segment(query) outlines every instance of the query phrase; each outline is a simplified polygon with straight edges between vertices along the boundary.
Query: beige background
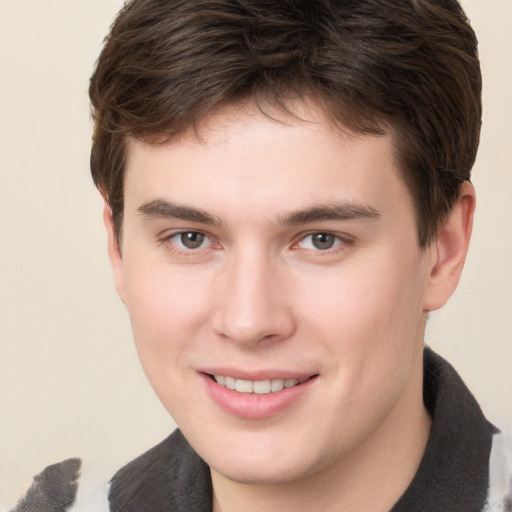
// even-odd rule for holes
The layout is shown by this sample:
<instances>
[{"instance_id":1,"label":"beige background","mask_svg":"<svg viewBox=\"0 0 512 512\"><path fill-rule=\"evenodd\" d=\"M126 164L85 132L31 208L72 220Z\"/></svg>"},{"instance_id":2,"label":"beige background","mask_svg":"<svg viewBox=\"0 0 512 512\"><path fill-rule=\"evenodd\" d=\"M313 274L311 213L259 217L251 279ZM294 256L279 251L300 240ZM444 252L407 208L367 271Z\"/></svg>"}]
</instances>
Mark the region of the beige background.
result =
<instances>
[{"instance_id":1,"label":"beige background","mask_svg":"<svg viewBox=\"0 0 512 512\"><path fill-rule=\"evenodd\" d=\"M0 503L8 503L21 494L35 473L46 465L77 454L107 473L167 435L173 424L149 388L136 360L128 319L114 291L106 251L106 242L101 219L101 203L88 174L90 127L87 94L88 79L102 39L113 16L121 4L120 0L0 0L0 481ZM480 37L485 85L485 117L481 148L474 174L479 203L473 243L463 282L449 306L430 320L428 341L456 366L478 398L489 418L502 427L512 428L512 98L512 0L464 0L464 5Z\"/></svg>"}]
</instances>

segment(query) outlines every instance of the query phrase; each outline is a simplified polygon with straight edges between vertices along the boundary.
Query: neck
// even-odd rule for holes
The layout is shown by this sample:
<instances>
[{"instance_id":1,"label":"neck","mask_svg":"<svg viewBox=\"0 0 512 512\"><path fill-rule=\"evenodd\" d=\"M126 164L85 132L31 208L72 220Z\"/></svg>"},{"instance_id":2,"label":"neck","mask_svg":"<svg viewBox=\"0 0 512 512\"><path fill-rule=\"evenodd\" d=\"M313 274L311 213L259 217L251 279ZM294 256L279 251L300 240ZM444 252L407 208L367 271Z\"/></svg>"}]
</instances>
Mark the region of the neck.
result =
<instances>
[{"instance_id":1,"label":"neck","mask_svg":"<svg viewBox=\"0 0 512 512\"><path fill-rule=\"evenodd\" d=\"M431 422L422 400L422 372L418 370L416 380L404 390L404 394L382 424L367 440L334 464L297 481L266 485L252 485L232 481L212 469L214 500L213 512L270 512L286 510L302 511L321 510L328 512L343 510L382 512L389 511L405 491L416 473L427 444Z\"/></svg>"}]
</instances>

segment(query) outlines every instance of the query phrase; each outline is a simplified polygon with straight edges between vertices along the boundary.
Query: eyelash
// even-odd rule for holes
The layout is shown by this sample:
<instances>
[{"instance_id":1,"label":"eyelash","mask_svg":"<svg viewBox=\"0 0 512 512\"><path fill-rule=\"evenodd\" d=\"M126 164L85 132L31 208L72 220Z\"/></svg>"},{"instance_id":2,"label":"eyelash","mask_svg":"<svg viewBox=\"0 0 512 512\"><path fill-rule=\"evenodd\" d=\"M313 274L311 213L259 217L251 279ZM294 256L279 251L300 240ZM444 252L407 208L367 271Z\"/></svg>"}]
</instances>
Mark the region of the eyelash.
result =
<instances>
[{"instance_id":1,"label":"eyelash","mask_svg":"<svg viewBox=\"0 0 512 512\"><path fill-rule=\"evenodd\" d=\"M169 249L174 252L180 255L190 256L194 256L198 254L201 249L205 249L209 247L214 244L210 235L207 234L200 231L190 230L183 230L181 231L174 232L158 238L158 242L162 245L164 244L168 245ZM208 247L202 247L192 248L180 247L179 242L172 241L188 234L199 235L209 242Z\"/></svg>"},{"instance_id":2,"label":"eyelash","mask_svg":"<svg viewBox=\"0 0 512 512\"><path fill-rule=\"evenodd\" d=\"M313 231L315 232L310 232L303 235L292 245L292 249L298 250L302 249L297 246L305 241L309 238L311 238L311 245L315 244L314 243L312 238L316 235L323 235L328 237L332 237L333 241L333 245L324 249L317 248L307 248L304 250L311 250L314 252L320 253L331 254L342 248L353 244L354 240L345 235L345 236L327 231Z\"/></svg>"},{"instance_id":3,"label":"eyelash","mask_svg":"<svg viewBox=\"0 0 512 512\"><path fill-rule=\"evenodd\" d=\"M211 235L200 231L190 230L183 230L168 234L158 238L159 244L166 244L172 252L186 256L197 256L202 250L211 248L213 246L220 249L220 245L215 243L212 239ZM290 246L292 250L301 250L312 251L319 254L331 254L336 251L353 244L354 240L351 238L327 231L313 231L308 233L302 234ZM323 250L318 248L309 248L303 249L297 245L316 235L325 235L333 238L334 245ZM198 246L197 248L192 248L180 247L179 242L173 241L187 234L197 235L204 237L204 241L209 241L208 245L205 247Z\"/></svg>"}]
</instances>

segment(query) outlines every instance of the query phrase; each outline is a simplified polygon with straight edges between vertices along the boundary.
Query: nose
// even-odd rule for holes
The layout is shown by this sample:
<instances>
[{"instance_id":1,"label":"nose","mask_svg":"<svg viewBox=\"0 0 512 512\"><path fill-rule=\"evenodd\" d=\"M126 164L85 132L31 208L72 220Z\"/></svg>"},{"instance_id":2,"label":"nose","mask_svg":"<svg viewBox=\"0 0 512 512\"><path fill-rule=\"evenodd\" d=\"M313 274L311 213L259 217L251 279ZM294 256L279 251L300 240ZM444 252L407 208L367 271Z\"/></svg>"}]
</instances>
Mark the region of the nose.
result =
<instances>
[{"instance_id":1,"label":"nose","mask_svg":"<svg viewBox=\"0 0 512 512\"><path fill-rule=\"evenodd\" d=\"M294 332L296 325L291 300L286 282L286 273L284 269L279 270L279 265L263 255L253 254L240 254L219 274L218 291L216 302L217 306L215 310L212 322L214 331L221 336L227 338L236 343L248 346L255 345L263 341L275 341L289 338Z\"/></svg>"}]
</instances>

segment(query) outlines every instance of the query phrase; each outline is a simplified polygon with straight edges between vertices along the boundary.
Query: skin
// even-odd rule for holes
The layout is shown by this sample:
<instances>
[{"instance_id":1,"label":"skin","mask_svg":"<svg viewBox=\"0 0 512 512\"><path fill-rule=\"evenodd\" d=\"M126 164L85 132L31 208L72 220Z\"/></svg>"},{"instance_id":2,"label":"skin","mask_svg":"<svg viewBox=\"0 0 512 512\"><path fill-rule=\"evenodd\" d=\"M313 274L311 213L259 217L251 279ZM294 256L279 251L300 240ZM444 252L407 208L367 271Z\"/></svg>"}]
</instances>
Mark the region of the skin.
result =
<instances>
[{"instance_id":1,"label":"skin","mask_svg":"<svg viewBox=\"0 0 512 512\"><path fill-rule=\"evenodd\" d=\"M300 105L301 120L276 112L270 120L250 104L218 111L200 126L200 139L190 132L169 144L155 145L129 141L125 183L125 209L121 248L114 237L110 210L105 208L110 254L118 291L129 312L138 353L152 387L194 448L211 467L216 511L331 510L389 510L412 480L428 440L430 419L422 404L422 355L427 312L442 307L457 285L471 233L474 193L469 183L463 186L460 197L432 245L426 250L419 248L412 199L395 165L392 136L364 136L342 133L329 125L314 104ZM264 419L247 419L227 412L208 394L204 372L212 368L245 372L296 373L313 376L305 391L292 404ZM183 244L182 232L199 245L194 249Z\"/></svg>"}]
</instances>

